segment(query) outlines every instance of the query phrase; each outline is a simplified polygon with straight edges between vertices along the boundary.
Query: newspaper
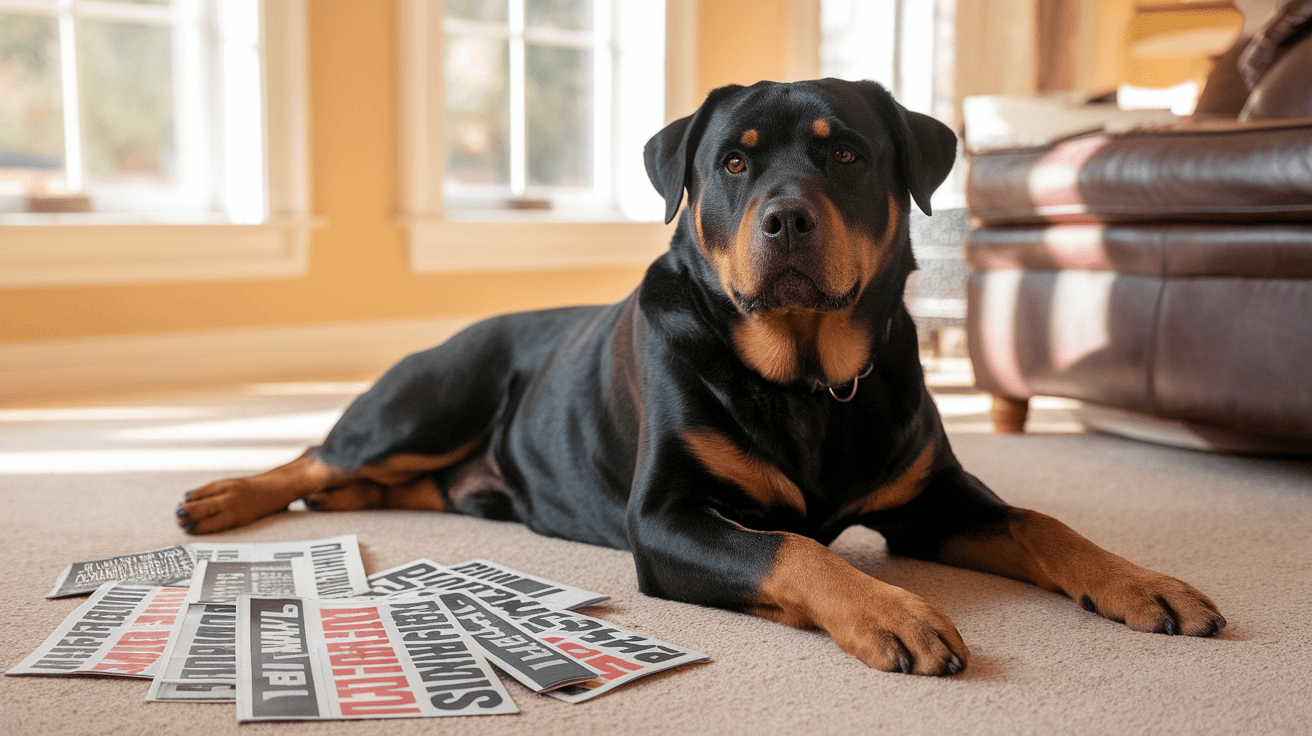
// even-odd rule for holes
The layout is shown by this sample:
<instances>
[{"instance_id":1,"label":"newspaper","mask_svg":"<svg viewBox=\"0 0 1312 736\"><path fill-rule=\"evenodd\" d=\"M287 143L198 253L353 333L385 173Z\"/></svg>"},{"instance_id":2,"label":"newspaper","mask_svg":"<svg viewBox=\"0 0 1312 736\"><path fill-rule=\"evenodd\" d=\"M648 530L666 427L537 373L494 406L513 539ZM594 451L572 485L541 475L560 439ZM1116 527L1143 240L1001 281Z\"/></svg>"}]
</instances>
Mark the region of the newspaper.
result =
<instances>
[{"instance_id":1,"label":"newspaper","mask_svg":"<svg viewBox=\"0 0 1312 736\"><path fill-rule=\"evenodd\" d=\"M453 571L470 578L476 578L534 599L549 607L570 610L591 605L607 600L611 597L523 573L485 560L474 560L449 567L424 559L405 564L369 576L370 591L364 595L372 597L384 597L400 595L429 587L429 583L434 577Z\"/></svg>"},{"instance_id":2,"label":"newspaper","mask_svg":"<svg viewBox=\"0 0 1312 736\"><path fill-rule=\"evenodd\" d=\"M61 572L53 588L45 597L58 598L91 593L106 582L130 582L154 586L185 585L193 570L193 559L184 546L173 546L139 553L70 564Z\"/></svg>"},{"instance_id":3,"label":"newspaper","mask_svg":"<svg viewBox=\"0 0 1312 736\"><path fill-rule=\"evenodd\" d=\"M89 674L150 678L154 676L157 662L164 650L188 591L184 589L110 582L103 584L58 627L35 652L6 674L15 675L56 675Z\"/></svg>"},{"instance_id":4,"label":"newspaper","mask_svg":"<svg viewBox=\"0 0 1312 736\"><path fill-rule=\"evenodd\" d=\"M204 560L197 561L186 603L234 604L240 595L314 597L315 585L309 561L303 557L256 562L212 562Z\"/></svg>"},{"instance_id":5,"label":"newspaper","mask_svg":"<svg viewBox=\"0 0 1312 736\"><path fill-rule=\"evenodd\" d=\"M236 685L235 610L231 605L242 595L313 597L317 591L311 557L298 554L289 558L264 561L213 561L202 559L197 562L186 601L189 605L184 615L179 618L147 697L151 701L179 701L234 702ZM325 540L337 545L340 540Z\"/></svg>"},{"instance_id":6,"label":"newspaper","mask_svg":"<svg viewBox=\"0 0 1312 736\"><path fill-rule=\"evenodd\" d=\"M455 572L512 590L551 607L572 610L597 604L609 600L610 596L595 593L523 573L486 560L477 559L449 567Z\"/></svg>"},{"instance_id":7,"label":"newspaper","mask_svg":"<svg viewBox=\"0 0 1312 736\"><path fill-rule=\"evenodd\" d=\"M238 722L273 720L316 720L421 717L515 713L519 711L486 661L438 600L390 601L336 601L242 596L237 605L238 680L237 685Z\"/></svg>"},{"instance_id":8,"label":"newspaper","mask_svg":"<svg viewBox=\"0 0 1312 736\"><path fill-rule=\"evenodd\" d=\"M396 600L422 600L454 593L467 594L499 617L514 623L537 639L579 660L600 673L599 678L553 690L545 694L573 703L583 702L644 676L689 663L710 660L707 655L680 647L576 612L551 608L513 591L466 576L426 559L420 560L380 573L370 578L371 582L391 581L401 569L424 569L423 584L394 594Z\"/></svg>"},{"instance_id":9,"label":"newspaper","mask_svg":"<svg viewBox=\"0 0 1312 736\"><path fill-rule=\"evenodd\" d=\"M190 604L178 618L166 648L162 655L147 697L147 701L176 702L234 702L236 698L236 605Z\"/></svg>"},{"instance_id":10,"label":"newspaper","mask_svg":"<svg viewBox=\"0 0 1312 736\"><path fill-rule=\"evenodd\" d=\"M596 679L602 673L578 662L554 648L537 640L532 634L493 612L472 597L462 593L453 593L438 597L443 605L484 650L484 654L505 672L530 689L540 693L567 685L581 683Z\"/></svg>"},{"instance_id":11,"label":"newspaper","mask_svg":"<svg viewBox=\"0 0 1312 736\"><path fill-rule=\"evenodd\" d=\"M366 593L368 587L356 535L350 534L326 539L268 543L199 542L91 561L73 563L62 571L47 598L58 598L92 592L105 582L130 582L149 585L188 587L196 561L259 562L307 557L311 562L315 584L314 596L321 598L341 598Z\"/></svg>"},{"instance_id":12,"label":"newspaper","mask_svg":"<svg viewBox=\"0 0 1312 736\"><path fill-rule=\"evenodd\" d=\"M349 534L327 539L266 543L204 542L190 543L187 547L197 561L240 562L260 562L306 557L311 561L315 586L314 596L320 598L343 598L365 593L368 586L356 535Z\"/></svg>"}]
</instances>

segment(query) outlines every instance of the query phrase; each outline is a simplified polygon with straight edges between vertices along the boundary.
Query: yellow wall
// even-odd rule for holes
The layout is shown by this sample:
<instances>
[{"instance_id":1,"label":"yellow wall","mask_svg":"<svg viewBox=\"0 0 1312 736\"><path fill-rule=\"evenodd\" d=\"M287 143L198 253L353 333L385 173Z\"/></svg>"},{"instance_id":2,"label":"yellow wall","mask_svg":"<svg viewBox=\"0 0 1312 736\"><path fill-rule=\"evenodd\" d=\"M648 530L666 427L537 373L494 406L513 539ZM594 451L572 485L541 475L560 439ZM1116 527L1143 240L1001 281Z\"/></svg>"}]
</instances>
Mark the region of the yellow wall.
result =
<instances>
[{"instance_id":1,"label":"yellow wall","mask_svg":"<svg viewBox=\"0 0 1312 736\"><path fill-rule=\"evenodd\" d=\"M699 4L698 52L699 56L698 88L702 95L717 87L732 83L749 85L761 80L783 80L785 76L785 50L787 43L786 21L788 14L787 0L703 0Z\"/></svg>"}]
</instances>

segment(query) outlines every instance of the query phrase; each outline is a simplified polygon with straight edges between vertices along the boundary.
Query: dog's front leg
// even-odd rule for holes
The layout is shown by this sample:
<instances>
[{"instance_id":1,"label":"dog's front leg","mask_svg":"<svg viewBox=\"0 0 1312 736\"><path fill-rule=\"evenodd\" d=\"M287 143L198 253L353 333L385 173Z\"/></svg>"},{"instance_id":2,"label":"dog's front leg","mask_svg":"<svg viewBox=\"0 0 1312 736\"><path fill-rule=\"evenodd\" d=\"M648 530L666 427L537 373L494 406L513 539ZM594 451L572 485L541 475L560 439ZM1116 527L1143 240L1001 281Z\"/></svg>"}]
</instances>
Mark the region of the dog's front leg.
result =
<instances>
[{"instance_id":1,"label":"dog's front leg","mask_svg":"<svg viewBox=\"0 0 1312 736\"><path fill-rule=\"evenodd\" d=\"M938 556L943 562L1027 581L1080 602L1085 609L1124 624L1136 631L1197 636L1215 636L1227 623L1208 596L1181 580L1140 567L1098 546L1059 521L1033 510L1011 508L1002 521L985 530L957 536L944 541Z\"/></svg>"},{"instance_id":2,"label":"dog's front leg","mask_svg":"<svg viewBox=\"0 0 1312 736\"><path fill-rule=\"evenodd\" d=\"M1212 601L1194 587L1175 578L1140 567L1100 547L1056 519L1034 511L1007 506L996 498L979 480L957 468L946 468L930 481L924 492L909 507L896 532L885 532L892 551L1021 580L1070 597L1090 611L1123 623L1137 631L1198 636L1215 636L1227 623Z\"/></svg>"},{"instance_id":3,"label":"dog's front leg","mask_svg":"<svg viewBox=\"0 0 1312 736\"><path fill-rule=\"evenodd\" d=\"M726 517L717 509L733 507L714 500L736 493L727 483L703 473L670 473L669 465L633 494L628 523L641 590L649 595L748 612L799 627L817 627L829 633L840 647L875 669L926 675L949 675L963 670L970 654L950 619L919 596L863 574L816 540L791 533L752 530Z\"/></svg>"}]
</instances>

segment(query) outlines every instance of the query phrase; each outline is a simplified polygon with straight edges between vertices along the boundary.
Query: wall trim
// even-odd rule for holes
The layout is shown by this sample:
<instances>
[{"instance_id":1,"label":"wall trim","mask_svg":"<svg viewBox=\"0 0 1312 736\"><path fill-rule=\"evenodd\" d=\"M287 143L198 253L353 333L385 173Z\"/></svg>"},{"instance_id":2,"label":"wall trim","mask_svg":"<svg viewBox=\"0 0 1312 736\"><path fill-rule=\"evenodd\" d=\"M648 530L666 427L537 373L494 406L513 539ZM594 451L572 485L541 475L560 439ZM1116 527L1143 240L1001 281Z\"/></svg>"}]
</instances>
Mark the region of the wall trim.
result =
<instances>
[{"instance_id":1,"label":"wall trim","mask_svg":"<svg viewBox=\"0 0 1312 736\"><path fill-rule=\"evenodd\" d=\"M282 278L303 275L308 261L310 223L251 225L3 225L4 248L0 248L0 287L82 286L112 284L199 281L246 278Z\"/></svg>"},{"instance_id":2,"label":"wall trim","mask_svg":"<svg viewBox=\"0 0 1312 736\"><path fill-rule=\"evenodd\" d=\"M416 273L441 272L581 269L648 265L668 249L675 226L660 223L519 221L494 223L433 220L425 219L409 221L411 267Z\"/></svg>"},{"instance_id":3,"label":"wall trim","mask_svg":"<svg viewBox=\"0 0 1312 736\"><path fill-rule=\"evenodd\" d=\"M39 399L144 391L162 391L269 381L354 380L376 377L405 355L440 343L476 320L469 317L354 322L329 324L29 341L0 344L0 404Z\"/></svg>"}]
</instances>

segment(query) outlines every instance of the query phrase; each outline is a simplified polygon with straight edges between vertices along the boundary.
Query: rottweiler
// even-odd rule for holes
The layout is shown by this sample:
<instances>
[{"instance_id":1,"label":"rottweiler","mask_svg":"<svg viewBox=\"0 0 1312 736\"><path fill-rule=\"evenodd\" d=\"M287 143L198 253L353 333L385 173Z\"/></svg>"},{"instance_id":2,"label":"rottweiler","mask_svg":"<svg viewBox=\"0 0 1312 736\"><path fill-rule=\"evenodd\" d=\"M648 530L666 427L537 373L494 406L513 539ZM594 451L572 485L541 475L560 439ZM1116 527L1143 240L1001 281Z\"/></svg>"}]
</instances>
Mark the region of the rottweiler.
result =
<instances>
[{"instance_id":1,"label":"rottweiler","mask_svg":"<svg viewBox=\"0 0 1312 736\"><path fill-rule=\"evenodd\" d=\"M504 315L475 324L440 346L406 357L351 404L323 442L287 465L252 477L217 481L187 494L176 515L188 533L209 533L247 524L303 498L311 509L407 508L448 511L522 523L542 534L632 551L640 590L649 595L752 613L788 624L825 629L841 648L879 670L928 675L956 674L967 665L968 649L950 620L919 596L858 571L826 547L847 527L860 524L883 534L890 552L1028 581L1138 631L1210 637L1227 623L1211 600L1189 585L1106 552L1052 517L1007 505L957 462L925 382L913 322L903 302L905 280L915 268L908 227L911 200L930 215L930 199L953 165L957 140L948 126L902 107L877 83L824 80L719 87L693 114L669 124L644 147L646 169L672 220L688 195L669 250L650 266L636 291L619 303Z\"/></svg>"}]
</instances>

